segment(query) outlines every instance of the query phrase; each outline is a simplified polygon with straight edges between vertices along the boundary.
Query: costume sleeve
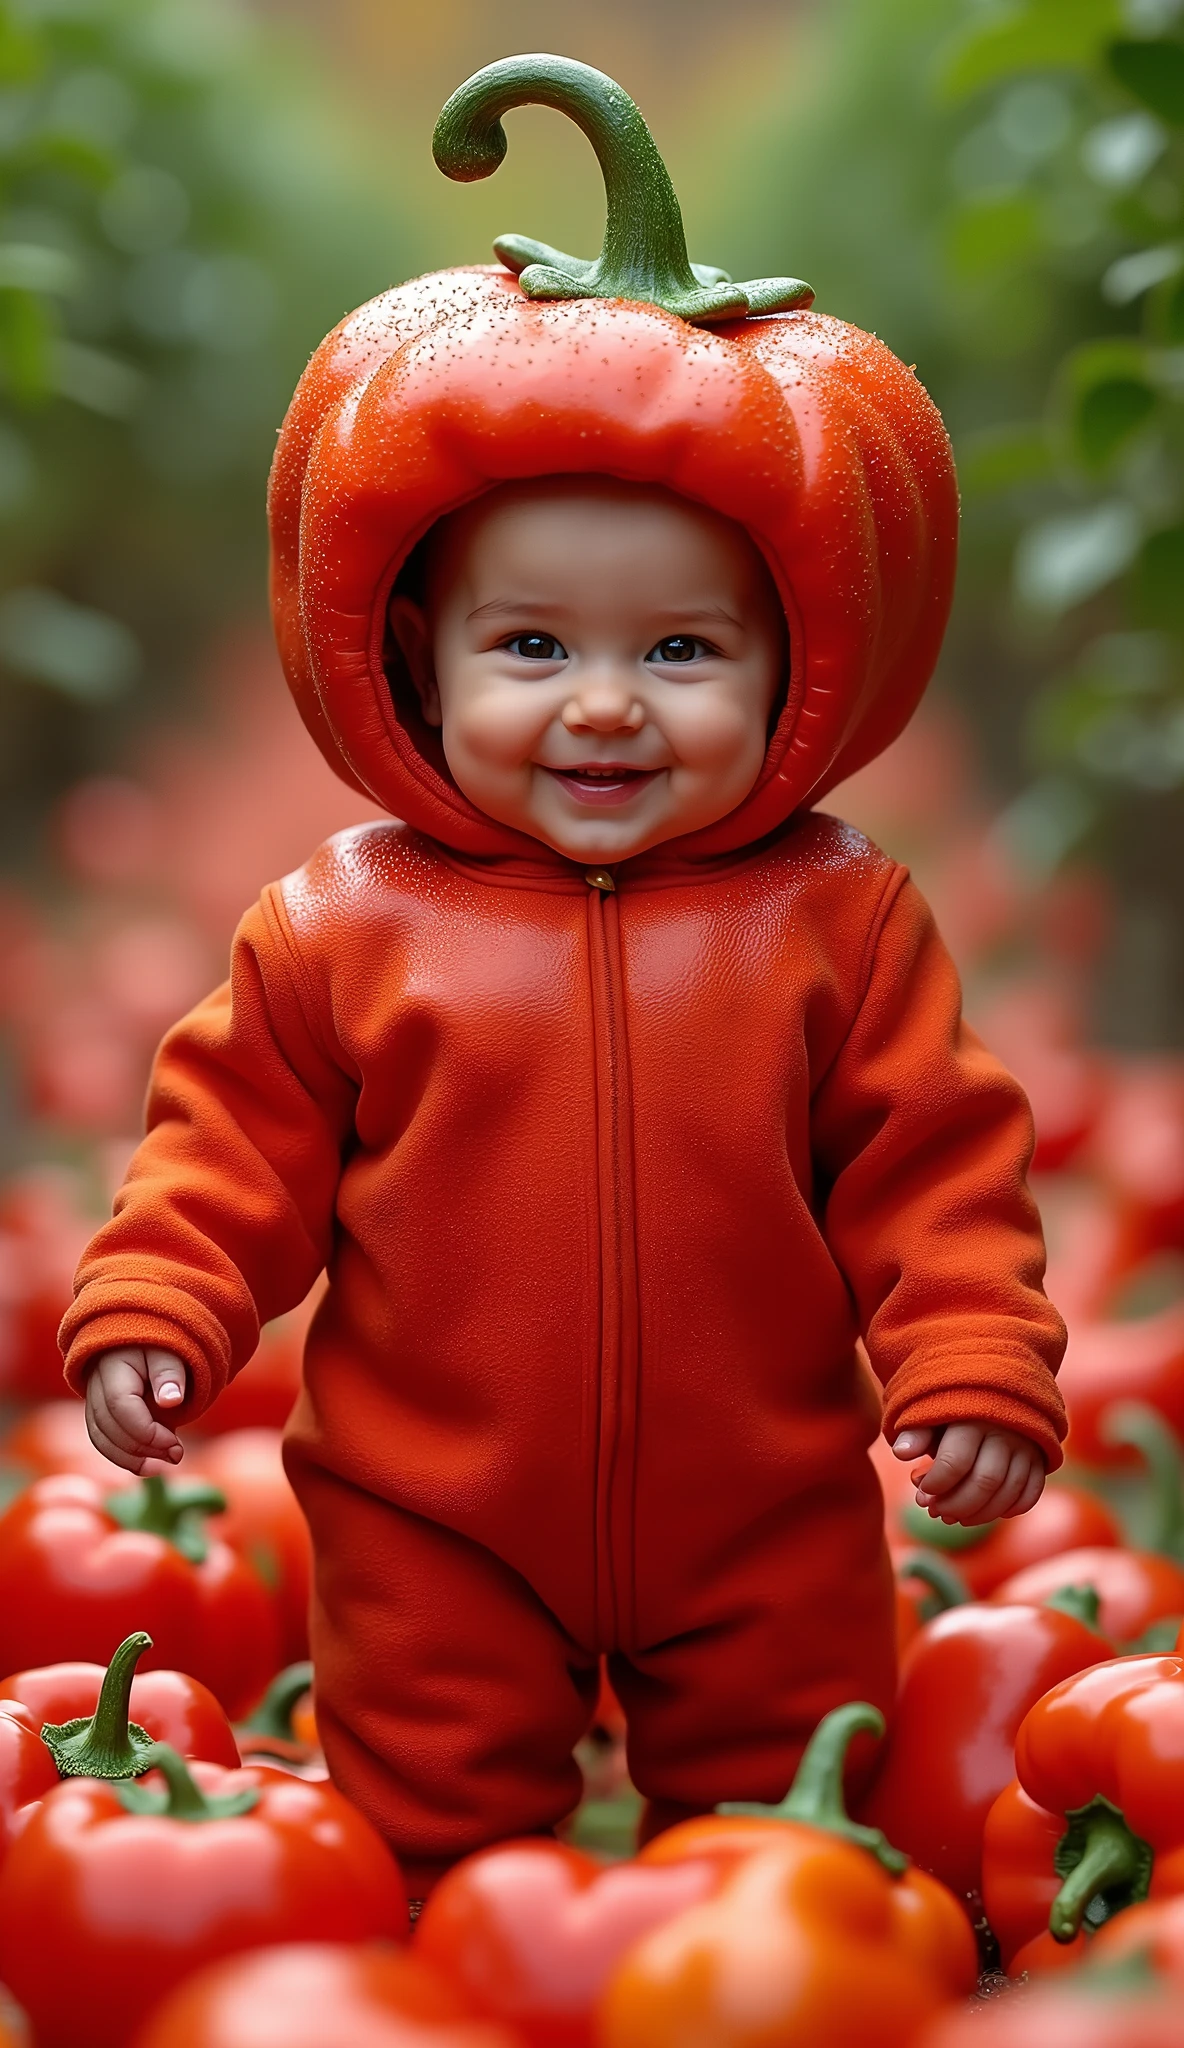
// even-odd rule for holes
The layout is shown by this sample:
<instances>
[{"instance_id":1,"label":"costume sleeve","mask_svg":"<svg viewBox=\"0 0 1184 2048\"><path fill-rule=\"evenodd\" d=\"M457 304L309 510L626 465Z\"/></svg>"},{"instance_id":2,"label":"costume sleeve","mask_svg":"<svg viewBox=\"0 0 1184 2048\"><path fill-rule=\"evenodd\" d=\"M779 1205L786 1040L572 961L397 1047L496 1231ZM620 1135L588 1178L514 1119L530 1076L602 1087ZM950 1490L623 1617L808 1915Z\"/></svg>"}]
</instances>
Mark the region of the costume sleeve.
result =
<instances>
[{"instance_id":1,"label":"costume sleeve","mask_svg":"<svg viewBox=\"0 0 1184 2048\"><path fill-rule=\"evenodd\" d=\"M885 1389L884 1433L890 1439L903 1427L976 1421L1017 1431L1037 1442L1050 1468L1058 1465L1067 1422L1055 1378L1065 1345L1064 1325L1043 1294L1044 1248L1039 1219L1024 1179L1034 1143L1030 1112L1021 1088L963 1024L958 976L921 895L900 871L871 937L863 1001L847 1036L815 1096L813 1129L823 1229L853 1294L871 1362Z\"/></svg>"},{"instance_id":2,"label":"costume sleeve","mask_svg":"<svg viewBox=\"0 0 1184 2048\"><path fill-rule=\"evenodd\" d=\"M356 1084L340 1053L322 1044L310 1021L312 1002L301 1000L300 967L283 913L270 890L244 920L234 942L230 979L168 1033L156 1057L147 1103L147 1134L133 1158L112 1219L89 1244L75 1278L76 1297L59 1332L69 1384L81 1392L88 1363L101 1351L123 1344L160 1346L176 1352L189 1366L190 1391L177 1419L191 1420L205 1409L257 1347L259 1325L301 1301L328 1259L343 1146L353 1133Z\"/></svg>"}]
</instances>

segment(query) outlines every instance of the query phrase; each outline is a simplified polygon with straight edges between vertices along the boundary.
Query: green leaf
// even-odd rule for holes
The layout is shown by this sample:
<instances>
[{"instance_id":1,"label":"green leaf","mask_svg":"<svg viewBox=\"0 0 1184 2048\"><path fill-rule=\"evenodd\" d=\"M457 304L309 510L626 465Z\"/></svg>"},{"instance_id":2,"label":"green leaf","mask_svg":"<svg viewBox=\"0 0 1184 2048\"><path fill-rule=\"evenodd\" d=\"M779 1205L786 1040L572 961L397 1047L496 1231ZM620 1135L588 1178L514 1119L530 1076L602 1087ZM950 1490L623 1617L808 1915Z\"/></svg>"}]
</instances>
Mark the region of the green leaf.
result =
<instances>
[{"instance_id":1,"label":"green leaf","mask_svg":"<svg viewBox=\"0 0 1184 2048\"><path fill-rule=\"evenodd\" d=\"M122 622L71 601L50 588L25 587L8 591L0 600L0 657L9 667L80 702L102 703L121 695L134 682L141 668L141 652L135 637Z\"/></svg>"},{"instance_id":2,"label":"green leaf","mask_svg":"<svg viewBox=\"0 0 1184 2048\"><path fill-rule=\"evenodd\" d=\"M1149 329L1156 339L1170 347L1177 346L1184 341L1184 275L1178 275L1154 289L1147 300L1147 315Z\"/></svg>"},{"instance_id":3,"label":"green leaf","mask_svg":"<svg viewBox=\"0 0 1184 2048\"><path fill-rule=\"evenodd\" d=\"M1042 426L1023 425L983 430L960 441L957 448L959 479L967 495L986 496L1046 480L1055 470L1055 456L1048 434Z\"/></svg>"},{"instance_id":4,"label":"green leaf","mask_svg":"<svg viewBox=\"0 0 1184 2048\"><path fill-rule=\"evenodd\" d=\"M1173 126L1184 127L1184 44L1165 38L1151 40L1122 40L1112 43L1107 52L1108 65L1119 83L1163 120Z\"/></svg>"},{"instance_id":5,"label":"green leaf","mask_svg":"<svg viewBox=\"0 0 1184 2048\"><path fill-rule=\"evenodd\" d=\"M14 400L22 406L33 406L47 397L50 387L54 324L45 300L37 294L16 289L0 289L0 379Z\"/></svg>"},{"instance_id":6,"label":"green leaf","mask_svg":"<svg viewBox=\"0 0 1184 2048\"><path fill-rule=\"evenodd\" d=\"M0 243L0 287L60 294L69 293L76 288L79 276L78 265L70 255L59 248L24 242Z\"/></svg>"},{"instance_id":7,"label":"green leaf","mask_svg":"<svg viewBox=\"0 0 1184 2048\"><path fill-rule=\"evenodd\" d=\"M1153 533L1143 543L1134 566L1131 589L1131 604L1134 615L1140 623L1170 631L1184 630L1184 525L1177 525Z\"/></svg>"},{"instance_id":8,"label":"green leaf","mask_svg":"<svg viewBox=\"0 0 1184 2048\"><path fill-rule=\"evenodd\" d=\"M1057 406L1063 415L1073 458L1092 474L1105 470L1158 408L1158 397L1148 375L1146 353L1139 342L1105 340L1086 344L1071 353L1058 372Z\"/></svg>"},{"instance_id":9,"label":"green leaf","mask_svg":"<svg viewBox=\"0 0 1184 2048\"><path fill-rule=\"evenodd\" d=\"M969 29L948 48L937 79L942 97L955 100L1020 73L1051 69L1085 69L1094 67L1108 38L1123 24L1119 0L1030 0L982 27Z\"/></svg>"},{"instance_id":10,"label":"green leaf","mask_svg":"<svg viewBox=\"0 0 1184 2048\"><path fill-rule=\"evenodd\" d=\"M1115 377L1095 384L1081 396L1077 409L1074 424L1076 448L1083 465L1091 470L1100 470L1107 466L1156 409L1157 396L1145 382Z\"/></svg>"},{"instance_id":11,"label":"green leaf","mask_svg":"<svg viewBox=\"0 0 1184 2048\"><path fill-rule=\"evenodd\" d=\"M955 214L947 229L947 256L954 271L966 279L1018 265L1036 253L1042 245L1040 215L1034 197L1021 193L966 205Z\"/></svg>"}]
</instances>

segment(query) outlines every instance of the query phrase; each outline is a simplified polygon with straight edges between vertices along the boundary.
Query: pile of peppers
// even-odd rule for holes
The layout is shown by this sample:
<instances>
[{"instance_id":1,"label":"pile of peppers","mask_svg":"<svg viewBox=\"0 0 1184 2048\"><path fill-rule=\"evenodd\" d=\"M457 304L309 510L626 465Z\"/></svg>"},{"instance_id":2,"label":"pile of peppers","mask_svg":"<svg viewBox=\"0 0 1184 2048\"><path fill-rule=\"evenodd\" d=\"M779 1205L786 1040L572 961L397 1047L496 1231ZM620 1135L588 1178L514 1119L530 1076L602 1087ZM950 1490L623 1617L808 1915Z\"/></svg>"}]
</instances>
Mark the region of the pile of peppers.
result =
<instances>
[{"instance_id":1,"label":"pile of peppers","mask_svg":"<svg viewBox=\"0 0 1184 2048\"><path fill-rule=\"evenodd\" d=\"M1084 1159L1106 1193L1108 1228L1089 1237L1088 1275L1061 1271L1076 1317L1067 1374L1071 1461L1029 1515L988 1528L950 1528L916 1510L910 1476L878 1446L896 1598L901 1680L892 1717L853 1700L820 1721L779 1806L722 1806L637 1847L624 1720L606 1680L582 1757L588 1794L559 1837L494 1844L454 1866L425 1902L409 1902L393 1851L330 1783L318 1742L306 1620L311 1568L308 1534L283 1471L280 1431L297 1386L298 1360L275 1340L191 1431L185 1477L117 1473L90 1448L79 1404L57 1399L15 1419L0 1454L0 1982L43 2048L585 2048L1165 2048L1184 2039L1184 1303L1130 1318L1119 1303L1162 1252L1184 1252L1184 1090L1177 1108L1180 1172L1147 1174L1131 1134L1150 1111L1133 1087L1088 1095L1088 1113L1041 1144L1036 1165L1058 1171ZM452 96L436 130L436 160L454 178L488 176L505 150L500 114L533 99L574 113L607 167L608 219L601 257L586 263L515 234L496 245L526 299L641 301L691 325L720 326L810 306L801 279L732 280L688 259L677 202L640 113L612 81L569 61L545 57L489 66ZM0 2004L0 2048L25 2040L8 2008ZM341 375L356 373L355 333L341 343ZM848 1750L858 1737L871 1768L848 1773Z\"/></svg>"}]
</instances>

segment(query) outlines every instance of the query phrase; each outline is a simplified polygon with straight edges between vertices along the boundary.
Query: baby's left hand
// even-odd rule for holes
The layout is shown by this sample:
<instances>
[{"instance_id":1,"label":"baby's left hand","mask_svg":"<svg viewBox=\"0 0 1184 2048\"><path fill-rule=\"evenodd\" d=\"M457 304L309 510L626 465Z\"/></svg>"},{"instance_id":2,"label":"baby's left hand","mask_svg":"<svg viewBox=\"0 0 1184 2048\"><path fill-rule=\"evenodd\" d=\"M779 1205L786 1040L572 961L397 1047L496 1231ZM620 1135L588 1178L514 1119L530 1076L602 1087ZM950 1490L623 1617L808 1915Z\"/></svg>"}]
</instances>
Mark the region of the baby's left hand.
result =
<instances>
[{"instance_id":1,"label":"baby's left hand","mask_svg":"<svg viewBox=\"0 0 1184 2048\"><path fill-rule=\"evenodd\" d=\"M942 1522L971 1526L1027 1512L1039 1498L1046 1478L1043 1455L1034 1443L1019 1434L976 1423L950 1424L941 1429L912 1428L902 1431L891 1445L895 1457L911 1460L933 1452L933 1465L918 1479L916 1503Z\"/></svg>"}]
</instances>

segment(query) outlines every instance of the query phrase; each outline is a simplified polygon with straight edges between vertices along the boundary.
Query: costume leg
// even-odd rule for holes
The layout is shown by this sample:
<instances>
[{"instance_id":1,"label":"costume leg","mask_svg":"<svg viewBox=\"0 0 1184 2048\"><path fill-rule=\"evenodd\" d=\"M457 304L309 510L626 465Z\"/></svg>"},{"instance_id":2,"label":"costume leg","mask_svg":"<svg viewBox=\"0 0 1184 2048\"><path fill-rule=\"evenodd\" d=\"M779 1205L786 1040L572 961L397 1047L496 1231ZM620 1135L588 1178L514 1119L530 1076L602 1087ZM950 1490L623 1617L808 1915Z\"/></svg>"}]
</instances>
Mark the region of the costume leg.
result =
<instances>
[{"instance_id":1,"label":"costume leg","mask_svg":"<svg viewBox=\"0 0 1184 2048\"><path fill-rule=\"evenodd\" d=\"M699 1583L669 1604L674 1627L664 1639L609 1659L610 1676L627 1718L629 1763L633 1781L650 1803L643 1831L646 1838L674 1822L731 1799L778 1803L789 1787L806 1741L825 1712L852 1699L867 1699L889 1715L895 1692L894 1606L879 1497L860 1487L861 1499L842 1497L751 1542L739 1541L712 1584ZM875 1746L865 1740L853 1745L850 1780L856 1788L874 1760Z\"/></svg>"},{"instance_id":2,"label":"costume leg","mask_svg":"<svg viewBox=\"0 0 1184 2048\"><path fill-rule=\"evenodd\" d=\"M350 1486L297 1456L293 1474L312 1533L317 1568L312 1620L318 1723L333 1780L388 1838L403 1867L410 1894L421 1897L452 1861L503 1838L552 1830L578 1803L583 1785L572 1750L590 1723L598 1690L597 1657L574 1644L521 1576L481 1545Z\"/></svg>"}]
</instances>

